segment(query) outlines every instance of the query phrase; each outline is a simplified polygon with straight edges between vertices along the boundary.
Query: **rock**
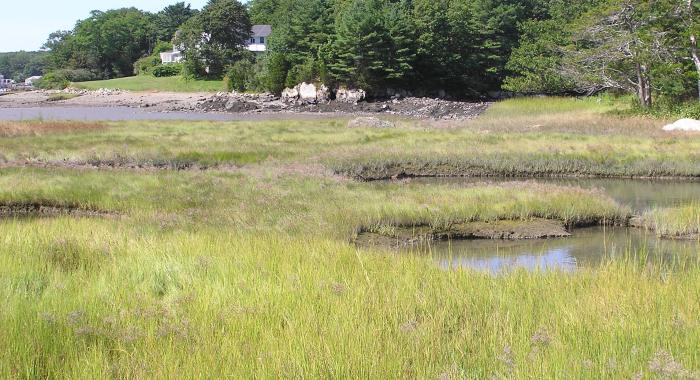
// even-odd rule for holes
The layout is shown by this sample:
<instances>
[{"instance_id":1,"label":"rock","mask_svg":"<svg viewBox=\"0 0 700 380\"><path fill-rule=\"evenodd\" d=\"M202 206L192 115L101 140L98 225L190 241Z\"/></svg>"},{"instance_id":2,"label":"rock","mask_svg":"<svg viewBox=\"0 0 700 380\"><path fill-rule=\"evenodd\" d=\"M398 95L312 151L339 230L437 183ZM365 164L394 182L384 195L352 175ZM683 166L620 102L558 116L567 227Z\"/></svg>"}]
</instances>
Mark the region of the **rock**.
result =
<instances>
[{"instance_id":1,"label":"rock","mask_svg":"<svg viewBox=\"0 0 700 380\"><path fill-rule=\"evenodd\" d=\"M391 128L395 126L393 123L374 117L359 117L351 120L348 124L348 128Z\"/></svg>"},{"instance_id":2,"label":"rock","mask_svg":"<svg viewBox=\"0 0 700 380\"><path fill-rule=\"evenodd\" d=\"M299 97L299 92L297 88L297 86L296 86L292 88L286 88L282 91L281 96L281 100L284 102L289 103L293 103L297 101Z\"/></svg>"},{"instance_id":3,"label":"rock","mask_svg":"<svg viewBox=\"0 0 700 380\"><path fill-rule=\"evenodd\" d=\"M315 84L308 84L304 82L297 86L299 95L299 101L305 104L315 104L317 101L317 90Z\"/></svg>"},{"instance_id":4,"label":"rock","mask_svg":"<svg viewBox=\"0 0 700 380\"><path fill-rule=\"evenodd\" d=\"M280 100L286 103L303 105L323 103L328 103L330 100L329 88L324 85L316 86L317 85L303 82L303 83L297 85L292 88L287 88L283 90Z\"/></svg>"},{"instance_id":5,"label":"rock","mask_svg":"<svg viewBox=\"0 0 700 380\"><path fill-rule=\"evenodd\" d=\"M326 104L330 102L330 90L325 84L321 84L321 86L317 89L316 94L316 99L318 103L322 103Z\"/></svg>"},{"instance_id":6,"label":"rock","mask_svg":"<svg viewBox=\"0 0 700 380\"><path fill-rule=\"evenodd\" d=\"M346 103L352 103L356 104L366 98L366 92L361 89L351 89L341 88L336 91L336 101Z\"/></svg>"},{"instance_id":7,"label":"rock","mask_svg":"<svg viewBox=\"0 0 700 380\"><path fill-rule=\"evenodd\" d=\"M700 120L688 119L681 119L671 124L664 126L663 129L665 131L700 131Z\"/></svg>"}]
</instances>

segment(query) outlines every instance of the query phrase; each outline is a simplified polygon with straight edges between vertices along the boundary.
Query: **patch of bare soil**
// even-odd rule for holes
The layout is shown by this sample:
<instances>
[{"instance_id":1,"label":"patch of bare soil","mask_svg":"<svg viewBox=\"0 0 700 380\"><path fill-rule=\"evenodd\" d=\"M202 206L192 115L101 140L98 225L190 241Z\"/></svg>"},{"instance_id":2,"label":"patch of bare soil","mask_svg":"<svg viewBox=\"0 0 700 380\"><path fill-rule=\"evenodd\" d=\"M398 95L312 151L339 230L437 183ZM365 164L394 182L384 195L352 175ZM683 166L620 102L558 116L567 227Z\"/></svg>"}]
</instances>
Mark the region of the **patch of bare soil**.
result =
<instances>
[{"instance_id":1,"label":"patch of bare soil","mask_svg":"<svg viewBox=\"0 0 700 380\"><path fill-rule=\"evenodd\" d=\"M0 137L8 137L32 135L41 135L53 133L65 133L96 130L107 128L104 124L97 123L77 122L43 121L17 122L16 121L0 121Z\"/></svg>"},{"instance_id":2,"label":"patch of bare soil","mask_svg":"<svg viewBox=\"0 0 700 380\"><path fill-rule=\"evenodd\" d=\"M0 202L0 219L13 218L40 217L73 216L71 217L90 217L113 218L121 216L116 213L102 210L87 208L76 205L66 204L62 204L51 202Z\"/></svg>"},{"instance_id":3,"label":"patch of bare soil","mask_svg":"<svg viewBox=\"0 0 700 380\"><path fill-rule=\"evenodd\" d=\"M390 233L385 234L360 230L355 240L356 245L365 247L374 246L397 248L423 244L432 241L489 239L512 240L559 238L571 236L566 229L563 222L554 220L542 219L533 219L524 221L505 220L486 222L473 222L459 223L443 228L436 228L429 226L407 226L397 227Z\"/></svg>"}]
</instances>

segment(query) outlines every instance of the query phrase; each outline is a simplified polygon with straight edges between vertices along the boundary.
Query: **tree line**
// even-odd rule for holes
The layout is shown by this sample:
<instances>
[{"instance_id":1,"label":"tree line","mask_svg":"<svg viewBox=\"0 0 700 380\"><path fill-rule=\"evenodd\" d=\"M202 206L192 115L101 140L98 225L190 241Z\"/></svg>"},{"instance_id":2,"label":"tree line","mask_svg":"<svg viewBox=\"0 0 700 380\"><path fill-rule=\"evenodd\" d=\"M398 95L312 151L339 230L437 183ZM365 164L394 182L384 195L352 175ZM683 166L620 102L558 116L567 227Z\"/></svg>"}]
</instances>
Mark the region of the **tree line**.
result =
<instances>
[{"instance_id":1,"label":"tree line","mask_svg":"<svg viewBox=\"0 0 700 380\"><path fill-rule=\"evenodd\" d=\"M47 52L33 52L21 51L17 52L0 53L0 73L7 79L13 79L18 82L24 81L28 77L40 75L45 71Z\"/></svg>"},{"instance_id":2,"label":"tree line","mask_svg":"<svg viewBox=\"0 0 700 380\"><path fill-rule=\"evenodd\" d=\"M330 86L360 87L373 94L382 94L388 88L428 94L442 92L461 97L477 97L497 91L551 94L593 94L604 90L635 94L641 106L652 106L655 99L686 100L700 96L700 61L697 44L700 32L700 0L266 0L253 0L245 5L235 0L211 0L200 12L183 3L177 3L153 15L133 8L93 12L89 18L79 21L74 30L53 33L44 47L50 51L47 65L52 69L81 69L100 79L133 75L135 62L157 53L159 44L173 42L185 50L184 75L227 78L234 89L278 91L303 81L323 82ZM252 24L271 24L272 30L266 55L255 56L244 49Z\"/></svg>"}]
</instances>

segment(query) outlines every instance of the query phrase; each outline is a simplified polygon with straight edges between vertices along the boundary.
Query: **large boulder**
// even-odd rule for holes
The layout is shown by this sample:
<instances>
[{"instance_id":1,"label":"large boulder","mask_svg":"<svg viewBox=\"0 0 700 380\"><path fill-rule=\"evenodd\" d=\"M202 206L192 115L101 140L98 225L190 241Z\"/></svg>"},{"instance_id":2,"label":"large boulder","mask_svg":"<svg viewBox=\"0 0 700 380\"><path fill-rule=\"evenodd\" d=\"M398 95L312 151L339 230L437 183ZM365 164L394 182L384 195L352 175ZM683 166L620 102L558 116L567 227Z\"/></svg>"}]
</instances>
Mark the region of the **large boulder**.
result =
<instances>
[{"instance_id":1,"label":"large boulder","mask_svg":"<svg viewBox=\"0 0 700 380\"><path fill-rule=\"evenodd\" d=\"M308 84L304 82L298 85L297 85L299 96L299 101L302 103L311 104L315 104L317 101L317 90L315 84Z\"/></svg>"},{"instance_id":2,"label":"large boulder","mask_svg":"<svg viewBox=\"0 0 700 380\"><path fill-rule=\"evenodd\" d=\"M313 84L309 84L304 82L291 88L285 88L282 93L280 100L286 103L303 104L310 104L325 103L329 102L329 89L323 84L319 86Z\"/></svg>"},{"instance_id":3,"label":"large boulder","mask_svg":"<svg viewBox=\"0 0 700 380\"><path fill-rule=\"evenodd\" d=\"M341 88L336 91L336 101L340 102L356 104L366 98L366 92L361 89L353 89Z\"/></svg>"},{"instance_id":4,"label":"large boulder","mask_svg":"<svg viewBox=\"0 0 700 380\"><path fill-rule=\"evenodd\" d=\"M289 103L293 103L297 101L299 97L299 92L297 87L296 86L292 88L286 88L282 91L281 96L281 100L284 102Z\"/></svg>"},{"instance_id":5,"label":"large boulder","mask_svg":"<svg viewBox=\"0 0 700 380\"><path fill-rule=\"evenodd\" d=\"M348 128L391 128L396 126L391 122L374 117L357 117L357 118L350 120L348 124Z\"/></svg>"},{"instance_id":6,"label":"large boulder","mask_svg":"<svg viewBox=\"0 0 700 380\"><path fill-rule=\"evenodd\" d=\"M695 131L700 132L700 120L688 119L681 119L671 124L664 126L663 129L665 131Z\"/></svg>"}]
</instances>

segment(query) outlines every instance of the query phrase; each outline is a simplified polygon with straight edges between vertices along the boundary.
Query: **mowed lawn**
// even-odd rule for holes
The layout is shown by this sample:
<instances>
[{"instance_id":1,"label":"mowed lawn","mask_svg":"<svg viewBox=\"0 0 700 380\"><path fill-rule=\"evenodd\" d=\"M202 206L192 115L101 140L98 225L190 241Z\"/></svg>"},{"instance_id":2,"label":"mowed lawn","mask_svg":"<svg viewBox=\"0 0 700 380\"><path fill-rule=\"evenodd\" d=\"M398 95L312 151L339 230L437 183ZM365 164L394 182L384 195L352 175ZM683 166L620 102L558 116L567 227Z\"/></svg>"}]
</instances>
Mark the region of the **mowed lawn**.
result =
<instances>
[{"instance_id":1,"label":"mowed lawn","mask_svg":"<svg viewBox=\"0 0 700 380\"><path fill-rule=\"evenodd\" d=\"M490 160L480 168L527 172L528 168L566 171L567 160L577 158L579 166L567 168L572 176L603 168L619 175L643 171L692 175L699 161L700 138L687 134L665 134L657 130L665 121L621 117L609 113L615 104L573 99L527 99L500 103L476 121L450 124L398 119L394 129L346 128L347 119L214 122L57 123L47 122L0 123L0 335L0 378L410 378L431 379L500 378L694 378L700 369L700 266L697 255L672 262L646 259L644 252L627 252L624 258L573 273L518 271L496 275L469 270L442 271L427 253L406 254L355 247L351 240L359 228L383 229L417 222L433 226L469 221L556 219L571 223L590 220L617 220L629 217L630 211L598 191L521 182L470 185L428 185L406 181L363 183L346 175L408 162L421 169L471 162L488 154ZM698 205L687 209L650 211L650 217L667 229L697 230Z\"/></svg>"},{"instance_id":2,"label":"mowed lawn","mask_svg":"<svg viewBox=\"0 0 700 380\"><path fill-rule=\"evenodd\" d=\"M118 89L130 91L154 91L177 92L212 92L225 91L224 82L219 80L201 80L187 79L180 76L168 77L156 77L149 75L134 76L115 79L85 82L72 83L72 87L94 90L105 88L106 89Z\"/></svg>"}]
</instances>

